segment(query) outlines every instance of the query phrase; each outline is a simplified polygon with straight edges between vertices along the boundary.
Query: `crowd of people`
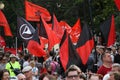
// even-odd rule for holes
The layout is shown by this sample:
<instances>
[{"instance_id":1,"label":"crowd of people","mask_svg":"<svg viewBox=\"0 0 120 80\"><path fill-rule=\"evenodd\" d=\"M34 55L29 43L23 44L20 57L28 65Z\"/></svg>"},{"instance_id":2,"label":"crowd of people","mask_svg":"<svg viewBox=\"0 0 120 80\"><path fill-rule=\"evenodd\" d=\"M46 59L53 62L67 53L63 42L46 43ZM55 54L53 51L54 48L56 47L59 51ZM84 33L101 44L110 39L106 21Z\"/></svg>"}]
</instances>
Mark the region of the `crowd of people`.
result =
<instances>
[{"instance_id":1,"label":"crowd of people","mask_svg":"<svg viewBox=\"0 0 120 80\"><path fill-rule=\"evenodd\" d=\"M27 53L20 51L15 55L10 52L0 52L0 80L120 80L120 47L112 46L108 48L99 45L94 49L93 50L89 57L87 64L82 67L79 67L75 64L71 64L68 69L64 70L60 61L60 58L58 53L57 56L55 52L53 52L47 53L47 55L42 57L36 57L28 53Z\"/></svg>"}]
</instances>

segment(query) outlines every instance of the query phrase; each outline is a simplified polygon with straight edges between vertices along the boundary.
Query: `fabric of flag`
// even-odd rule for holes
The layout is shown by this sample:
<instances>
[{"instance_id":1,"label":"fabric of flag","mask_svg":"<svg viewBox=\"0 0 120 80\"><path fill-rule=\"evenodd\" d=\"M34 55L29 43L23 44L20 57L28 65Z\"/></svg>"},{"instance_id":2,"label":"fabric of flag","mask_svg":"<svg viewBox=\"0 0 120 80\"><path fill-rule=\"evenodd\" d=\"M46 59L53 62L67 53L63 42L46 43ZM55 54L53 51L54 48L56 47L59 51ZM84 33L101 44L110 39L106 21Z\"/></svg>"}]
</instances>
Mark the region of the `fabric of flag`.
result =
<instances>
[{"instance_id":1,"label":"fabric of flag","mask_svg":"<svg viewBox=\"0 0 120 80\"><path fill-rule=\"evenodd\" d=\"M107 47L108 47L114 44L116 39L116 35L115 24L114 16L112 14L112 17L104 22L102 22L104 23L100 25L100 29L102 33L104 41L105 41L104 44L105 42Z\"/></svg>"},{"instance_id":2,"label":"fabric of flag","mask_svg":"<svg viewBox=\"0 0 120 80\"><path fill-rule=\"evenodd\" d=\"M60 48L64 42L66 38L66 35L68 35L67 31L65 30L61 40L60 43Z\"/></svg>"},{"instance_id":3,"label":"fabric of flag","mask_svg":"<svg viewBox=\"0 0 120 80\"><path fill-rule=\"evenodd\" d=\"M41 18L40 19L40 23L39 32L39 36L43 37L47 39L48 39L48 36L46 30L44 26Z\"/></svg>"},{"instance_id":4,"label":"fabric of flag","mask_svg":"<svg viewBox=\"0 0 120 80\"><path fill-rule=\"evenodd\" d=\"M27 48L30 53L31 54L38 57L42 57L42 56L46 55L46 54L41 45L40 44L39 40L40 41L39 39L38 30L36 27L36 30L34 34L33 35L32 39L30 40L29 41L27 47Z\"/></svg>"},{"instance_id":5,"label":"fabric of flag","mask_svg":"<svg viewBox=\"0 0 120 80\"><path fill-rule=\"evenodd\" d=\"M61 40L64 33L64 28L63 30L59 23L54 13L53 15L52 24L53 32L54 30L56 34L59 39L60 40Z\"/></svg>"},{"instance_id":6,"label":"fabric of flag","mask_svg":"<svg viewBox=\"0 0 120 80\"><path fill-rule=\"evenodd\" d=\"M26 20L31 21L40 21L40 16L42 16L43 17L45 21L50 21L51 20L51 16L48 10L47 9L32 3L26 0L25 1L25 10Z\"/></svg>"},{"instance_id":7,"label":"fabric of flag","mask_svg":"<svg viewBox=\"0 0 120 80\"><path fill-rule=\"evenodd\" d=\"M6 52L11 52L11 53L16 55L16 48L9 48L5 47L4 50Z\"/></svg>"},{"instance_id":8,"label":"fabric of flag","mask_svg":"<svg viewBox=\"0 0 120 80\"><path fill-rule=\"evenodd\" d=\"M60 60L65 71L68 67L69 69L69 66L73 64L76 65L81 68L84 67L82 65L81 58L80 60L79 56L76 51L74 46L73 45L71 40L70 37L69 38L67 34L64 34L64 37L65 39L63 43L60 48ZM66 39L65 37L66 35Z\"/></svg>"},{"instance_id":9,"label":"fabric of flag","mask_svg":"<svg viewBox=\"0 0 120 80\"><path fill-rule=\"evenodd\" d=\"M41 20L43 24L47 34L48 38L48 50L51 51L53 49L54 45L59 44L60 41L59 40L57 36L53 30L51 30L51 28L49 26L42 17L40 18L43 20Z\"/></svg>"},{"instance_id":10,"label":"fabric of flag","mask_svg":"<svg viewBox=\"0 0 120 80\"><path fill-rule=\"evenodd\" d=\"M119 11L120 11L120 0L114 0L115 3Z\"/></svg>"},{"instance_id":11,"label":"fabric of flag","mask_svg":"<svg viewBox=\"0 0 120 80\"><path fill-rule=\"evenodd\" d=\"M27 43L31 38L32 40L33 34L35 31L35 30L32 25L23 18L21 17L17 17L17 37L22 39L23 41Z\"/></svg>"},{"instance_id":12,"label":"fabric of flag","mask_svg":"<svg viewBox=\"0 0 120 80\"><path fill-rule=\"evenodd\" d=\"M0 26L3 26L4 30L5 36L13 36L8 23L6 18L2 11L0 9Z\"/></svg>"},{"instance_id":13,"label":"fabric of flag","mask_svg":"<svg viewBox=\"0 0 120 80\"><path fill-rule=\"evenodd\" d=\"M79 37L81 32L81 28L80 19L80 17L72 28L72 31L70 32L70 36L73 43L77 43Z\"/></svg>"},{"instance_id":14,"label":"fabric of flag","mask_svg":"<svg viewBox=\"0 0 120 80\"><path fill-rule=\"evenodd\" d=\"M5 47L6 45L6 43L3 37L1 35L0 38L0 47Z\"/></svg>"},{"instance_id":15,"label":"fabric of flag","mask_svg":"<svg viewBox=\"0 0 120 80\"><path fill-rule=\"evenodd\" d=\"M48 39L43 37L39 36L40 42L42 44L40 44L44 50L45 46L46 45L48 44Z\"/></svg>"},{"instance_id":16,"label":"fabric of flag","mask_svg":"<svg viewBox=\"0 0 120 80\"><path fill-rule=\"evenodd\" d=\"M92 34L90 30L87 25L86 23L83 27L82 31L77 43L76 48L77 51L81 59L83 64L85 65L87 63L89 56L90 55L92 50L94 47L94 42Z\"/></svg>"},{"instance_id":17,"label":"fabric of flag","mask_svg":"<svg viewBox=\"0 0 120 80\"><path fill-rule=\"evenodd\" d=\"M21 17L17 17L17 36L20 40L21 38L24 43L24 45L26 48L29 41L30 40L31 40L35 31L35 30L32 25L23 18Z\"/></svg>"},{"instance_id":18,"label":"fabric of flag","mask_svg":"<svg viewBox=\"0 0 120 80\"><path fill-rule=\"evenodd\" d=\"M60 21L59 23L63 30L67 30L67 31L69 34L72 30L70 25L68 25L66 21Z\"/></svg>"}]
</instances>

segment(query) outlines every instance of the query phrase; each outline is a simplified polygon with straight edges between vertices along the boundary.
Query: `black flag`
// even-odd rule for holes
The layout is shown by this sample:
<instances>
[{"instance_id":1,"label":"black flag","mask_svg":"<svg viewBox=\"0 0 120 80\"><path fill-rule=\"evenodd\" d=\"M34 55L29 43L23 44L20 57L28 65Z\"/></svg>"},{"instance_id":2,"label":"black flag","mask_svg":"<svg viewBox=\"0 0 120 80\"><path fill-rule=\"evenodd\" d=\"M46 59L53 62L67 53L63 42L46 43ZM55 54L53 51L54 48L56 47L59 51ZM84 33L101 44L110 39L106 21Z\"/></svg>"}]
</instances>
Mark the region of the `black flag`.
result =
<instances>
[{"instance_id":1,"label":"black flag","mask_svg":"<svg viewBox=\"0 0 120 80\"><path fill-rule=\"evenodd\" d=\"M21 17L17 17L17 37L22 39L25 43L29 43L27 42L33 38L33 33L34 35L35 30L32 25L23 18Z\"/></svg>"}]
</instances>

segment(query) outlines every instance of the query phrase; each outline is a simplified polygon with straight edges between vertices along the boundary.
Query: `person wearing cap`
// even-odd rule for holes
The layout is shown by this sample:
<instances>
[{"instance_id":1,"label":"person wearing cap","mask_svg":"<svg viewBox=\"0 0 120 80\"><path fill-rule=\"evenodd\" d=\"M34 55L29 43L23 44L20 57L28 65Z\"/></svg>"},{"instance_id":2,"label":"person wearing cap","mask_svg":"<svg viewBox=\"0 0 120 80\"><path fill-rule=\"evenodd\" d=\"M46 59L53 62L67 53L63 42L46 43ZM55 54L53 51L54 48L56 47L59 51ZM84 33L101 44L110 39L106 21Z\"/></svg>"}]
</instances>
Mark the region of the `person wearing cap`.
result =
<instances>
[{"instance_id":1,"label":"person wearing cap","mask_svg":"<svg viewBox=\"0 0 120 80\"><path fill-rule=\"evenodd\" d=\"M34 79L32 72L32 67L31 66L27 66L23 68L22 71L26 78L26 80L36 80L38 79Z\"/></svg>"},{"instance_id":2,"label":"person wearing cap","mask_svg":"<svg viewBox=\"0 0 120 80\"><path fill-rule=\"evenodd\" d=\"M10 61L6 64L5 69L7 69L9 71L10 75L10 77L13 77L18 76L14 73L13 69L19 69L20 71L21 67L18 61L16 61L16 56L13 54L11 54L10 57Z\"/></svg>"}]
</instances>

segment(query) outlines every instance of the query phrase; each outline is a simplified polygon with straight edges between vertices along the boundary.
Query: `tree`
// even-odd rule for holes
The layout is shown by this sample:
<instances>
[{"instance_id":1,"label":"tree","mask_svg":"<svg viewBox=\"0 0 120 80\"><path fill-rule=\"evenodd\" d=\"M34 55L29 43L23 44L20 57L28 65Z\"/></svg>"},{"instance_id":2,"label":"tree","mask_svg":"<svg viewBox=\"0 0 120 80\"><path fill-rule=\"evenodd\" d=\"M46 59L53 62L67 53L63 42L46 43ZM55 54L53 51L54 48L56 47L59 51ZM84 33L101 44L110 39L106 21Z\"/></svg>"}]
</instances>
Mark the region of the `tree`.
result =
<instances>
[{"instance_id":1,"label":"tree","mask_svg":"<svg viewBox=\"0 0 120 80\"><path fill-rule=\"evenodd\" d=\"M100 24L113 14L115 14L116 18L116 26L118 27L120 25L119 20L120 22L119 12L118 12L114 2L114 0L27 0L30 1L38 5L42 6L46 8L50 11L51 15L53 14L51 13L55 13L57 18L58 18L59 22L60 20L64 20L68 22L72 27L74 23L75 23L78 18L79 17L80 17L82 24L85 21L90 25L92 29L96 30L98 33ZM25 17L24 6L24 0L2 0L2 1L5 5L5 9L4 7L3 11L5 14L11 27L12 31L15 36L16 33L16 26L17 24L16 19L18 15L24 17ZM8 43L9 42L11 41L7 39ZM120 29L117 29L117 31L120 31Z\"/></svg>"}]
</instances>

